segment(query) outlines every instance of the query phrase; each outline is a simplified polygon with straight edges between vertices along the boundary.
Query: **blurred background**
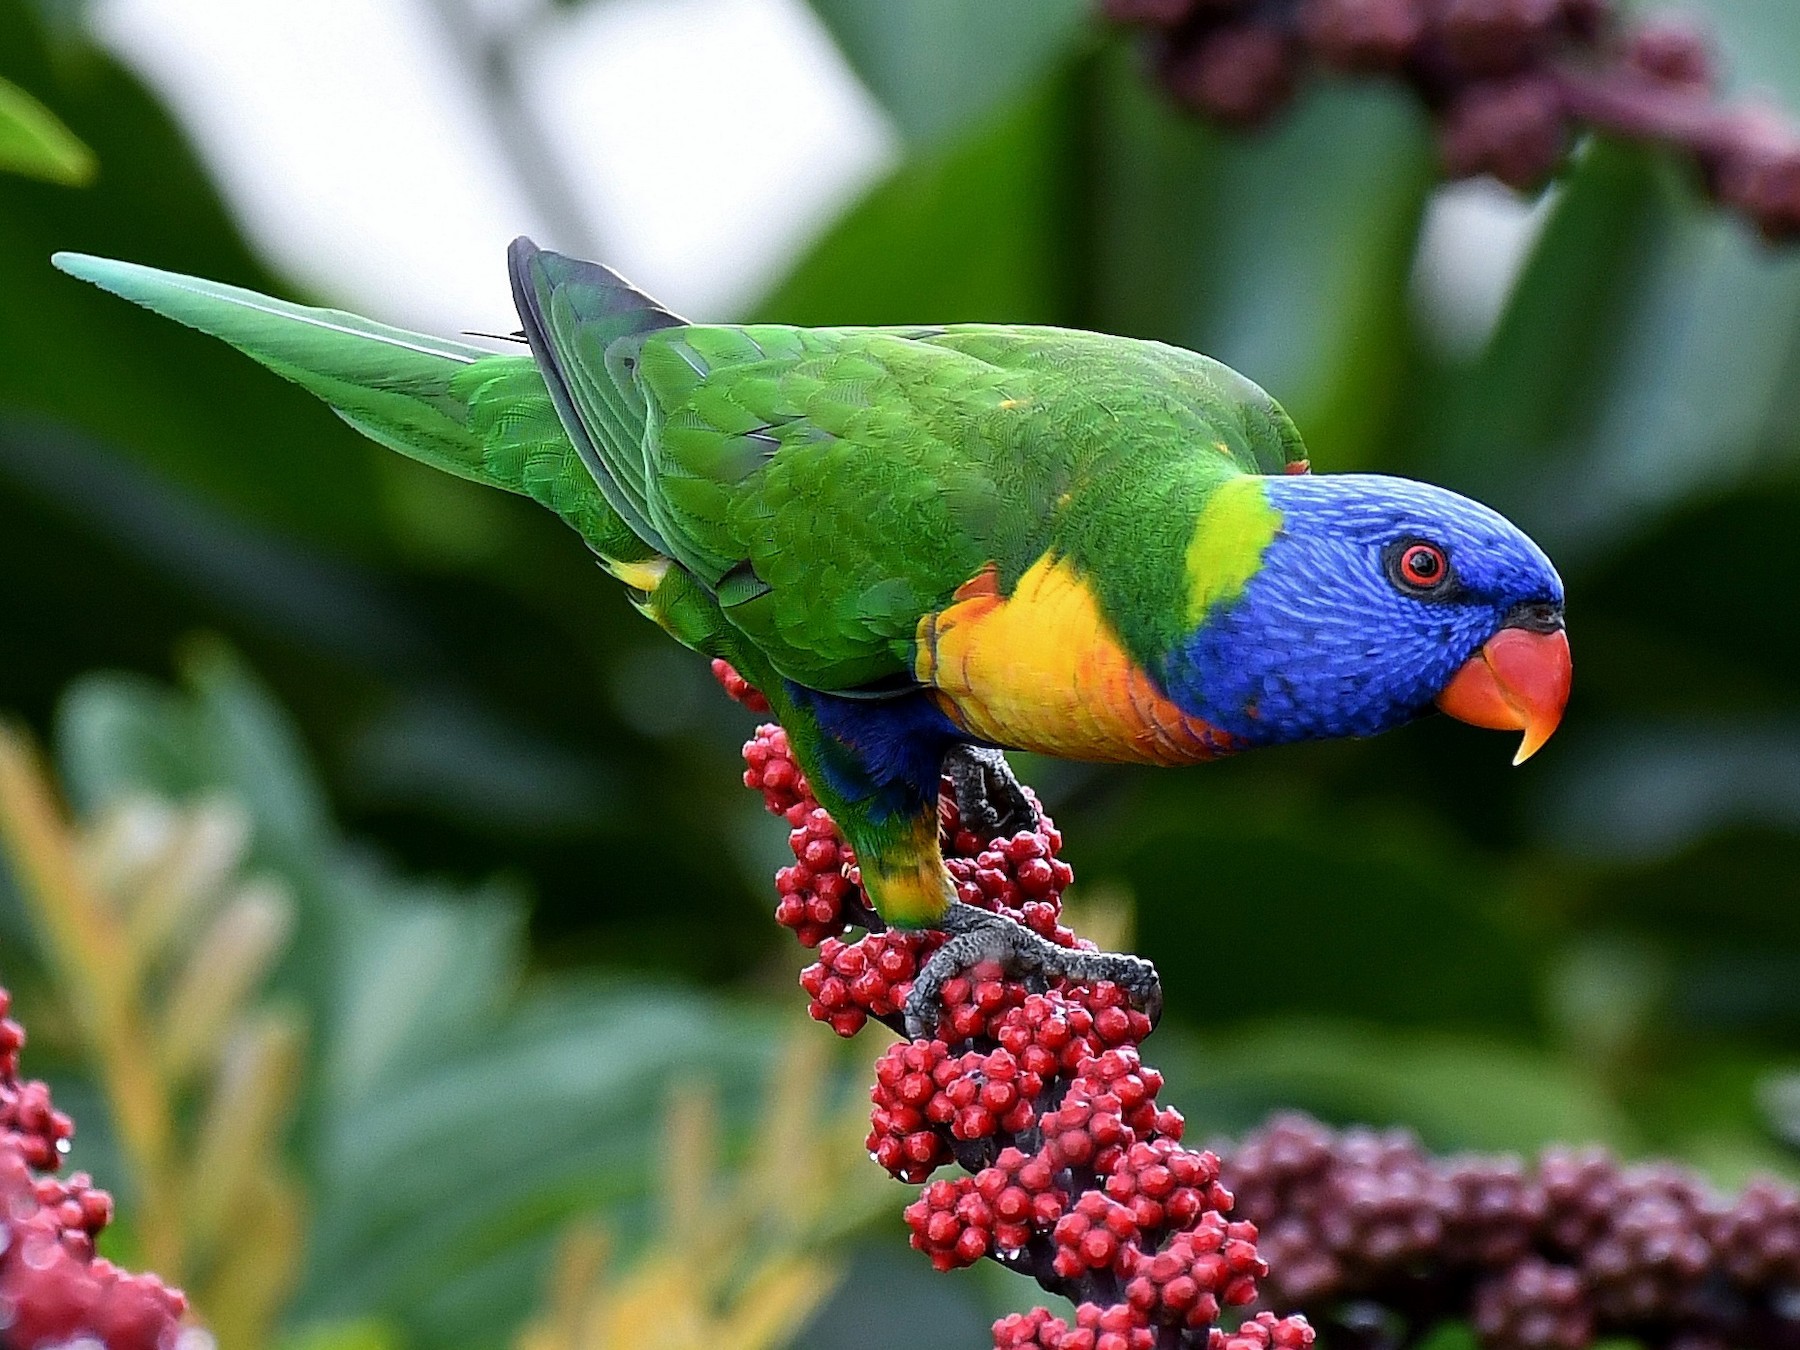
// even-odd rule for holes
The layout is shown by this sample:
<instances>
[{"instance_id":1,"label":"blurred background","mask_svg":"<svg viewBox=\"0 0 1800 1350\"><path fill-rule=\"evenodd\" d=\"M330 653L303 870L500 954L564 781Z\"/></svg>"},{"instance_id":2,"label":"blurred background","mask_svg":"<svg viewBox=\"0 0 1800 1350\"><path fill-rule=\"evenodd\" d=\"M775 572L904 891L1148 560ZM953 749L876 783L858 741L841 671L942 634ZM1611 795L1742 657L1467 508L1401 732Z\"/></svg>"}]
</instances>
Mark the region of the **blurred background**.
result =
<instances>
[{"instance_id":1,"label":"blurred background","mask_svg":"<svg viewBox=\"0 0 1800 1350\"><path fill-rule=\"evenodd\" d=\"M1242 1129L1276 1106L1417 1129L1434 1148L1511 1149L1562 1138L1679 1155L1729 1185L1760 1169L1800 1175L1800 509L1800 255L1766 249L1656 154L1592 143L1539 201L1480 184L1439 189L1424 115L1395 90L1323 83L1268 132L1230 135L1179 115L1076 0L0 0L0 76L37 96L94 154L85 185L0 177L0 709L17 724L0 752L0 969L35 1037L27 1061L82 1123L74 1160L119 1192L125 1215L113 1252L188 1283L226 1349L649 1345L632 1312L703 1293L688 1345L974 1346L994 1315L1040 1296L995 1270L941 1278L904 1250L900 1188L859 1156L865 1037L840 1058L792 984L803 957L768 916L785 832L737 782L748 717L718 694L703 664L639 621L554 517L390 455L248 360L51 271L59 247L129 258L446 333L512 329L501 251L514 234L611 262L680 312L707 319L1053 322L1170 340L1218 356L1266 386L1298 419L1318 469L1406 472L1482 497L1532 531L1563 569L1580 678L1562 734L1524 770L1499 738L1436 719L1374 742L1301 747L1178 774L1027 762L1092 902L1135 912L1137 947L1162 967L1172 1011L1152 1046L1198 1138ZM1800 10L1789 0L1688 0L1717 33L1731 85L1800 109Z\"/></svg>"}]
</instances>

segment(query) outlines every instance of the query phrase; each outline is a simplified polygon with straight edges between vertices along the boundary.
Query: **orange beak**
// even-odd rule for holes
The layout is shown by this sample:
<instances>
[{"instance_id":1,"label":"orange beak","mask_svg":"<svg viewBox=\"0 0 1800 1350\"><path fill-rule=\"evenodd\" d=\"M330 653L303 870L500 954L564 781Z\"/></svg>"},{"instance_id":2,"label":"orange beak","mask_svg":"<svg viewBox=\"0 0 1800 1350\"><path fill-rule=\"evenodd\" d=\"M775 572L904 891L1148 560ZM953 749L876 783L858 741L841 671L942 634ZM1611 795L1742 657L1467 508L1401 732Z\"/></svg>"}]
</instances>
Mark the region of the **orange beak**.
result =
<instances>
[{"instance_id":1,"label":"orange beak","mask_svg":"<svg viewBox=\"0 0 1800 1350\"><path fill-rule=\"evenodd\" d=\"M1539 750L1559 726L1572 683L1572 661L1566 632L1560 628L1546 633L1516 626L1501 629L1462 667L1435 699L1438 709L1457 719L1483 728L1524 731L1524 737L1513 763L1522 764Z\"/></svg>"}]
</instances>

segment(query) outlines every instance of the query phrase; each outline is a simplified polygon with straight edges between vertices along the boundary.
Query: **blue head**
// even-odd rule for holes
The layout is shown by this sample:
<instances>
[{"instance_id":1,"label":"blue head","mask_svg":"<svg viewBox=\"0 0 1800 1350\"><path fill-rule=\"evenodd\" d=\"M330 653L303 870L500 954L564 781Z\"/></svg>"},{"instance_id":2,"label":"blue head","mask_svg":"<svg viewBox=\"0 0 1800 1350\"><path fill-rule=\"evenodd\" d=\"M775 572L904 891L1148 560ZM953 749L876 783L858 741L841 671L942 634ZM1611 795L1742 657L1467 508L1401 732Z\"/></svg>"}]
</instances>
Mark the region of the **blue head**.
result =
<instances>
[{"instance_id":1,"label":"blue head","mask_svg":"<svg viewBox=\"0 0 1800 1350\"><path fill-rule=\"evenodd\" d=\"M1527 754L1553 731L1568 690L1568 648L1562 630L1563 586L1552 564L1533 541L1498 513L1449 491L1404 479L1371 475L1296 476L1257 479L1277 520L1256 568L1235 596L1208 609L1191 637L1166 661L1165 684L1175 701L1250 745L1376 734L1438 707L1477 725L1527 730Z\"/></svg>"}]
</instances>

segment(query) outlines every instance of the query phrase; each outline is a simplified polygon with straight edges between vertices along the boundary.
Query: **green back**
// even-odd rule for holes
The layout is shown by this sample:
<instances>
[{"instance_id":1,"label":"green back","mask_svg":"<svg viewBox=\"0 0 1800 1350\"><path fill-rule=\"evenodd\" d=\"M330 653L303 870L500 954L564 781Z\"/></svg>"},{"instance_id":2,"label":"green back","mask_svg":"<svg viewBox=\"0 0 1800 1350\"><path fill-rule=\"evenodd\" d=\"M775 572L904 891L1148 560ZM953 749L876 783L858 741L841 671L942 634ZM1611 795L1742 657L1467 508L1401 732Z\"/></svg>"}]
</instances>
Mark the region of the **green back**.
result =
<instances>
[{"instance_id":1,"label":"green back","mask_svg":"<svg viewBox=\"0 0 1800 1350\"><path fill-rule=\"evenodd\" d=\"M911 676L917 623L991 562L1005 585L1052 549L1086 572L1132 654L1145 661L1169 647L1187 607L1184 560L1198 512L1213 486L1240 473L1277 471L1301 452L1292 424L1262 391L1215 361L1163 345L1058 329L974 325L897 329L800 329L782 326L664 326L598 345L578 316L582 292L618 286L613 274L558 259L553 277L529 250L514 275L532 295L526 328L567 378L569 417L586 430L657 544L716 593L725 615L788 676L817 689L845 690ZM641 436L610 413L619 400L644 411Z\"/></svg>"}]
</instances>

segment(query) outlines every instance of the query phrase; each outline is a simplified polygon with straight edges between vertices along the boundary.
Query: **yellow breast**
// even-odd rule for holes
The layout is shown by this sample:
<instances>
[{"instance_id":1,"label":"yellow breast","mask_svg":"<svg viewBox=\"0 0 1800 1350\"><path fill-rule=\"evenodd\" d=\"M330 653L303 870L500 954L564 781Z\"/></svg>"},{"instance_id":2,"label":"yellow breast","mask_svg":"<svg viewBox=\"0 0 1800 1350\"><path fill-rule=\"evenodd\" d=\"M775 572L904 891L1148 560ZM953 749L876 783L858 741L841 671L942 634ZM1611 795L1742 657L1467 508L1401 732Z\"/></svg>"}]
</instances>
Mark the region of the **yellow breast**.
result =
<instances>
[{"instance_id":1,"label":"yellow breast","mask_svg":"<svg viewBox=\"0 0 1800 1350\"><path fill-rule=\"evenodd\" d=\"M1215 758L1232 750L1231 737L1172 705L1133 661L1106 620L1088 583L1067 560L1046 556L1026 572L1010 595L1000 596L992 567L958 590L952 605L921 620L917 634L916 677L931 688L944 713L968 733L1007 747L1079 760L1179 764Z\"/></svg>"}]
</instances>

